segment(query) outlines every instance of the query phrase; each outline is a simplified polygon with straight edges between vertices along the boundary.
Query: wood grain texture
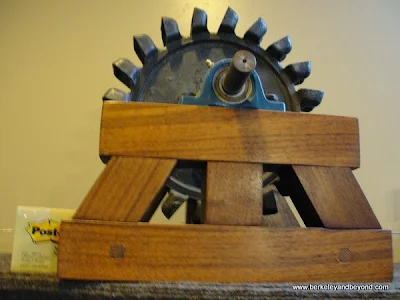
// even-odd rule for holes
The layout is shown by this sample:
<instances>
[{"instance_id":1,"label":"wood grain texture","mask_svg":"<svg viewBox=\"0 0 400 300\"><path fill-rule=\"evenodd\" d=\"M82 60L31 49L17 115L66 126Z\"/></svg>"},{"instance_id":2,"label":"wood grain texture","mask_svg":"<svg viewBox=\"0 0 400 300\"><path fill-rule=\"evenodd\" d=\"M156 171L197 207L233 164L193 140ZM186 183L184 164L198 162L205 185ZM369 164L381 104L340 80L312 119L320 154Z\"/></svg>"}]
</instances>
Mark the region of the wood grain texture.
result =
<instances>
[{"instance_id":1,"label":"wood grain texture","mask_svg":"<svg viewBox=\"0 0 400 300\"><path fill-rule=\"evenodd\" d=\"M104 155L114 155L169 158L188 160L221 161L280 164L299 164L310 165L359 167L359 137L358 120L354 118L285 112L198 106L148 103L124 103L108 101L103 104L100 141L100 153Z\"/></svg>"},{"instance_id":2,"label":"wood grain texture","mask_svg":"<svg viewBox=\"0 0 400 300\"><path fill-rule=\"evenodd\" d=\"M161 225L84 221L62 222L58 261L58 277L66 279L136 281L194 281L217 282L377 282L392 280L392 244L390 231L376 230L330 230L311 228L268 228L255 226L173 225ZM110 258L110 247L124 249L122 258Z\"/></svg>"},{"instance_id":3,"label":"wood grain texture","mask_svg":"<svg viewBox=\"0 0 400 300\"><path fill-rule=\"evenodd\" d=\"M163 186L167 178L176 164L176 160L171 159L124 157L112 157L75 214L74 219L104 220L113 221L148 221L156 209L162 198Z\"/></svg>"},{"instance_id":4,"label":"wood grain texture","mask_svg":"<svg viewBox=\"0 0 400 300\"><path fill-rule=\"evenodd\" d=\"M307 227L322 227L336 229L380 229L381 226L350 168L340 167L295 166L293 166L280 174L281 179L285 184L291 198L304 222Z\"/></svg>"},{"instance_id":5,"label":"wood grain texture","mask_svg":"<svg viewBox=\"0 0 400 300\"><path fill-rule=\"evenodd\" d=\"M278 192L273 185L271 188L275 197L278 211L279 212L275 214L265 215L263 216L262 225L264 226L280 228L301 227L290 207L288 204L286 199Z\"/></svg>"},{"instance_id":6,"label":"wood grain texture","mask_svg":"<svg viewBox=\"0 0 400 300\"><path fill-rule=\"evenodd\" d=\"M262 164L215 162L208 162L207 167L206 190L205 197L204 220L204 224L227 225L261 225L262 221Z\"/></svg>"}]
</instances>

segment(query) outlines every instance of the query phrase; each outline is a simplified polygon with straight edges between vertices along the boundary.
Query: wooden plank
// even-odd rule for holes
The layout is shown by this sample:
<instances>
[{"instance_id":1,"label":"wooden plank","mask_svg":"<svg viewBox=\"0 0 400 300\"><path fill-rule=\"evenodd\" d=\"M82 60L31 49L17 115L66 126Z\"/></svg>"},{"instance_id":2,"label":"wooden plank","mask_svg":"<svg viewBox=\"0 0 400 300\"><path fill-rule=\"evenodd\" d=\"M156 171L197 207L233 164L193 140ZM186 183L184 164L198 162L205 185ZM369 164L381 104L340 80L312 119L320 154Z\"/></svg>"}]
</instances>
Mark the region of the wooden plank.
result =
<instances>
[{"instance_id":1,"label":"wooden plank","mask_svg":"<svg viewBox=\"0 0 400 300\"><path fill-rule=\"evenodd\" d=\"M304 222L307 227L322 227L336 229L380 229L381 226L350 168L340 167L295 166L291 167L278 174L285 183L285 187Z\"/></svg>"},{"instance_id":2,"label":"wooden plank","mask_svg":"<svg viewBox=\"0 0 400 300\"><path fill-rule=\"evenodd\" d=\"M112 157L75 214L74 219L108 220L109 221L148 221L156 209L162 198L163 185L176 163L176 160L168 159L127 157Z\"/></svg>"},{"instance_id":3,"label":"wooden plank","mask_svg":"<svg viewBox=\"0 0 400 300\"><path fill-rule=\"evenodd\" d=\"M271 188L276 200L277 208L279 213L267 215L263 216L262 224L263 226L283 228L294 227L300 227L300 225L291 209L288 204L286 199L277 191L275 187L272 186Z\"/></svg>"},{"instance_id":4,"label":"wooden plank","mask_svg":"<svg viewBox=\"0 0 400 300\"><path fill-rule=\"evenodd\" d=\"M262 221L262 164L240 163L212 162L208 162L207 167L206 193L205 197L204 224L227 225L261 225Z\"/></svg>"},{"instance_id":5,"label":"wooden plank","mask_svg":"<svg viewBox=\"0 0 400 300\"><path fill-rule=\"evenodd\" d=\"M192 225L158 225L130 223L113 223L89 221L62 222L58 259L58 277L65 279L135 281L194 281L217 282L379 282L392 280L392 244L390 231L376 230L330 230L314 228L270 228L254 226Z\"/></svg>"},{"instance_id":6,"label":"wooden plank","mask_svg":"<svg viewBox=\"0 0 400 300\"><path fill-rule=\"evenodd\" d=\"M100 142L100 153L104 155L115 155L147 157L173 158L186 160L223 161L280 164L299 164L310 165L359 167L359 137L358 120L354 118L285 112L278 112L258 110L200 106L146 103L124 103L109 101L103 103Z\"/></svg>"}]
</instances>

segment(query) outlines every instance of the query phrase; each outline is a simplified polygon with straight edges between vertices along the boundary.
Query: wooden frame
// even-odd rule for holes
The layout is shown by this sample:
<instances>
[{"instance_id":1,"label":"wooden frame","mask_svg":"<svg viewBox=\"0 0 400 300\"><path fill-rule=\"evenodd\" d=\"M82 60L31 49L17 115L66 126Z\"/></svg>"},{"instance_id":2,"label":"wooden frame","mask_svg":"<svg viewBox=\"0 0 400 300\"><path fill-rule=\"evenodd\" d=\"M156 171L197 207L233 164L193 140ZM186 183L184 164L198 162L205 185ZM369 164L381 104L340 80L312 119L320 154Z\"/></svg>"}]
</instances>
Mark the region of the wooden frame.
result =
<instances>
[{"instance_id":1,"label":"wooden frame","mask_svg":"<svg viewBox=\"0 0 400 300\"><path fill-rule=\"evenodd\" d=\"M392 251L391 232L382 229L352 172L353 168L359 167L359 140L357 119L351 118L224 108L156 104L108 102L103 107L100 147L100 154L112 157L78 210L73 221L62 222L59 248L58 277L68 279L138 281L151 281L155 280L240 282L371 281L390 281L392 277ZM178 160L204 160L208 162L205 191L204 225L152 225L137 222L147 222L160 202L165 182ZM280 193L290 196L307 228L299 228L284 198L274 189L281 217L267 218L264 223L275 228L262 226L262 164L282 165L278 172L281 182L277 187ZM196 207L192 202L188 211Z\"/></svg>"}]
</instances>

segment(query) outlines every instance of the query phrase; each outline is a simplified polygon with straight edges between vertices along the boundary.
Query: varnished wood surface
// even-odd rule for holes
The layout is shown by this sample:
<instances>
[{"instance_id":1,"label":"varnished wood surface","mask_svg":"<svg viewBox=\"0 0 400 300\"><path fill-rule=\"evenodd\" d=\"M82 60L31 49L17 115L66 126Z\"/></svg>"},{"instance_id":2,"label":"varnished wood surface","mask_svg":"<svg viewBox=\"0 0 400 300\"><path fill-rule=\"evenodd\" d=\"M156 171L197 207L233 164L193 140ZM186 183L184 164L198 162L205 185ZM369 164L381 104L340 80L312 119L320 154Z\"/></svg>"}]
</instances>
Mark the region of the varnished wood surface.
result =
<instances>
[{"instance_id":1,"label":"varnished wood surface","mask_svg":"<svg viewBox=\"0 0 400 300\"><path fill-rule=\"evenodd\" d=\"M114 155L169 158L188 160L221 161L285 164L299 164L310 165L359 167L359 137L358 120L354 118L283 112L198 106L148 103L121 103L106 101L103 105L100 142L100 153L104 155Z\"/></svg>"},{"instance_id":2,"label":"varnished wood surface","mask_svg":"<svg viewBox=\"0 0 400 300\"><path fill-rule=\"evenodd\" d=\"M301 227L290 207L288 204L286 199L278 192L274 186L271 186L270 189L272 189L275 197L278 211L278 213L263 216L262 225L270 227L280 228ZM270 187L266 187L265 189Z\"/></svg>"},{"instance_id":3,"label":"varnished wood surface","mask_svg":"<svg viewBox=\"0 0 400 300\"><path fill-rule=\"evenodd\" d=\"M207 167L206 194L204 217L204 223L208 224L223 225L261 225L262 221L262 164L240 163L214 162L208 162Z\"/></svg>"},{"instance_id":4,"label":"varnished wood surface","mask_svg":"<svg viewBox=\"0 0 400 300\"><path fill-rule=\"evenodd\" d=\"M174 225L159 225L86 221L62 222L59 250L58 267L58 277L65 279L136 281L194 281L217 282L354 282L392 281L392 244L390 231L374 230L332 230L305 228L279 229L254 226ZM124 248L123 258L110 258L110 246Z\"/></svg>"},{"instance_id":5,"label":"varnished wood surface","mask_svg":"<svg viewBox=\"0 0 400 300\"><path fill-rule=\"evenodd\" d=\"M359 185L351 169L343 167L294 166L281 174L279 175L284 182L292 200L303 220L306 226L312 226L336 229L380 229L381 227L369 203Z\"/></svg>"},{"instance_id":6,"label":"varnished wood surface","mask_svg":"<svg viewBox=\"0 0 400 300\"><path fill-rule=\"evenodd\" d=\"M74 219L106 220L111 221L130 221L134 222L150 220L162 198L163 185L176 163L176 160L170 159L128 157L112 157L75 214Z\"/></svg>"}]
</instances>

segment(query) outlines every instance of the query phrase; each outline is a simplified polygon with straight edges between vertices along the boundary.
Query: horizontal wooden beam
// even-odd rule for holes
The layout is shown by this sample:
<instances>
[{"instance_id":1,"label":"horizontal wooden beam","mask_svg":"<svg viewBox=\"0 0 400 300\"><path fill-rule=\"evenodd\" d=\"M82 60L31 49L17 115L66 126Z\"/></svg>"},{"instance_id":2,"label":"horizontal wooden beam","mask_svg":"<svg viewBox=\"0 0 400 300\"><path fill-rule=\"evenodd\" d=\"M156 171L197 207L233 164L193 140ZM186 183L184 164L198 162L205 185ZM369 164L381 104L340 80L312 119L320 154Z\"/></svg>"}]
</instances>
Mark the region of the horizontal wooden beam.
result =
<instances>
[{"instance_id":1,"label":"horizontal wooden beam","mask_svg":"<svg viewBox=\"0 0 400 300\"><path fill-rule=\"evenodd\" d=\"M358 120L354 118L298 113L215 107L149 103L133 103L105 102L103 106L101 126L100 153L104 155L112 155L169 158L184 160L222 161L277 164L308 165L359 167L359 137Z\"/></svg>"},{"instance_id":2,"label":"horizontal wooden beam","mask_svg":"<svg viewBox=\"0 0 400 300\"><path fill-rule=\"evenodd\" d=\"M134 281L194 281L217 282L379 282L392 280L392 249L391 232L382 230L331 230L312 228L272 228L249 226L200 225L155 225L147 224L86 221L71 221L62 223L58 256L58 277L65 279Z\"/></svg>"}]
</instances>

